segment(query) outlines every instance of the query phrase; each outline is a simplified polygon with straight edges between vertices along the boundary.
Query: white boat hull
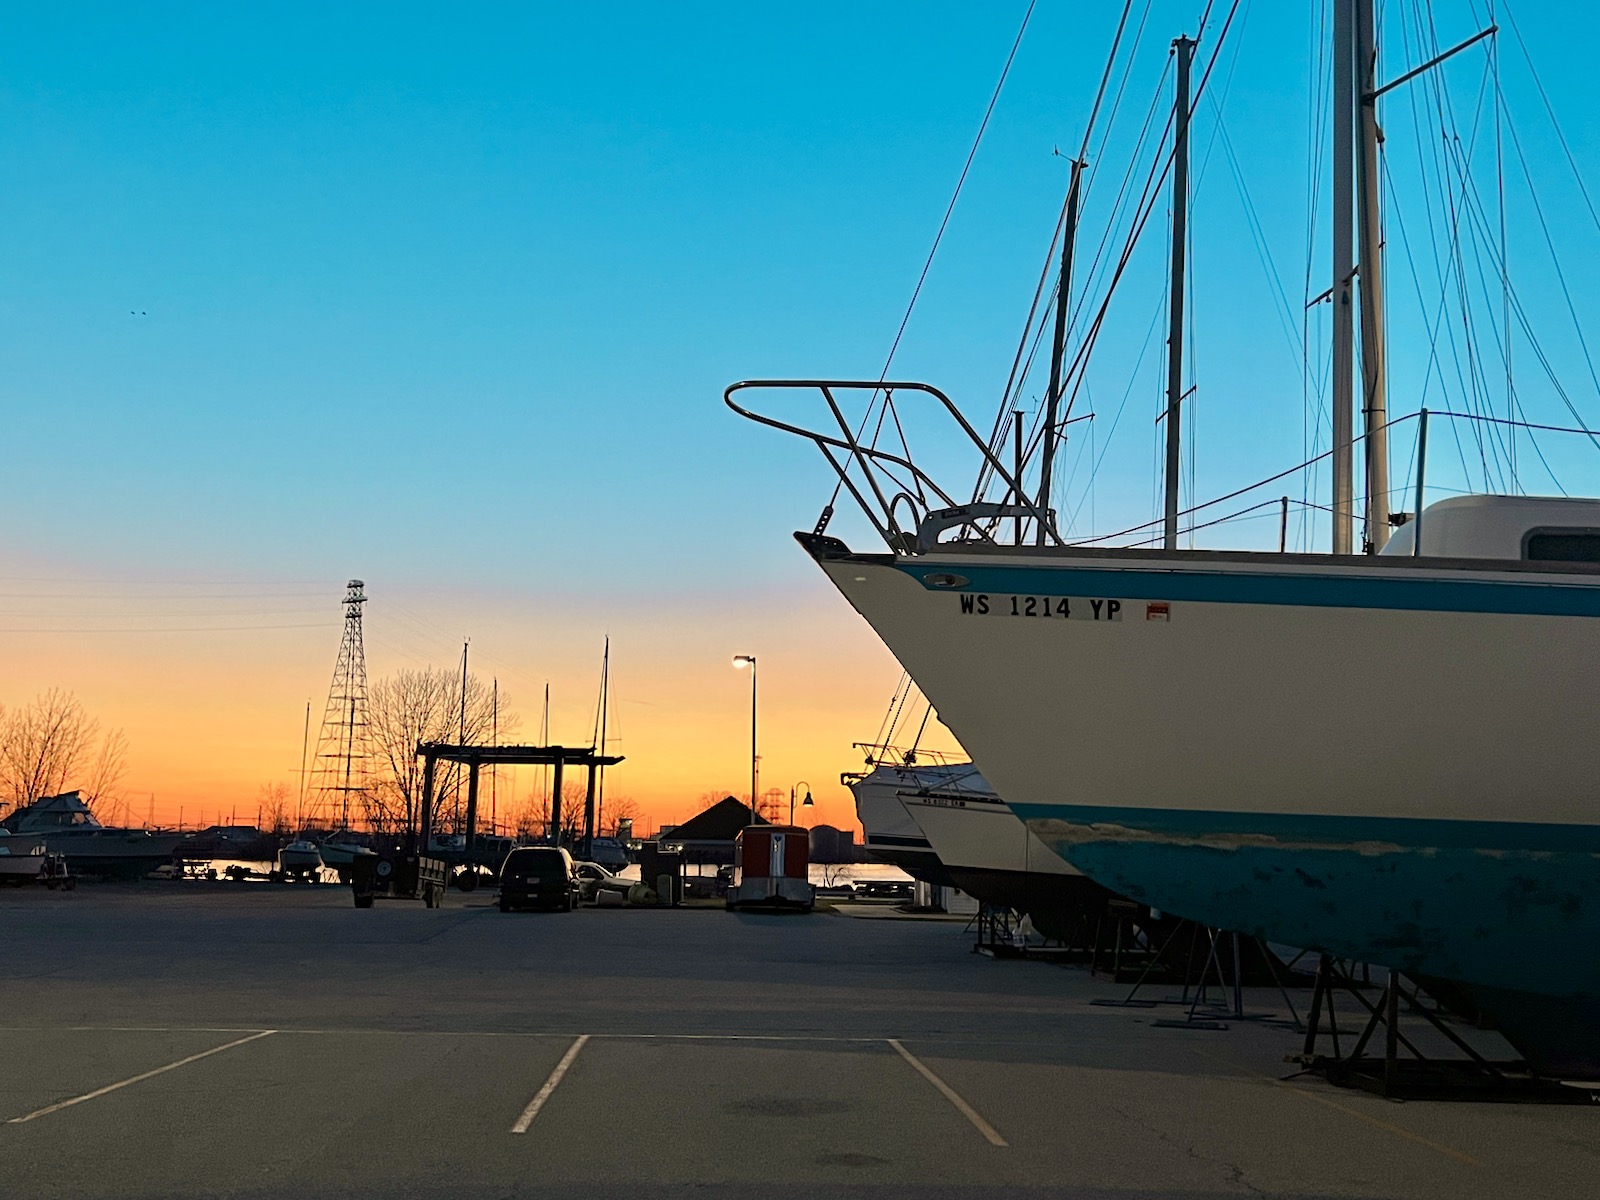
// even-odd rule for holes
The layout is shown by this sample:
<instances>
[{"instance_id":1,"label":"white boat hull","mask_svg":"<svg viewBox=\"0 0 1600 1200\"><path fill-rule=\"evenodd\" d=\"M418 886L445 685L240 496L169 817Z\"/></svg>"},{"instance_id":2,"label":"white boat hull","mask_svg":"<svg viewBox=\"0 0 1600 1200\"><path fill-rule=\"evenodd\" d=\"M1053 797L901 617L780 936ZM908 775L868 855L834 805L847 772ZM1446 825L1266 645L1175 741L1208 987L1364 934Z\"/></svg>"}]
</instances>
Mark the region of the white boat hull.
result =
<instances>
[{"instance_id":1,"label":"white boat hull","mask_svg":"<svg viewBox=\"0 0 1600 1200\"><path fill-rule=\"evenodd\" d=\"M1007 801L1043 842L1109 889L1206 923L1505 992L1600 1003L1600 966L1588 951L1600 937L1600 821L1588 749L1600 716L1600 577L1592 569L1464 568L1421 560L1338 560L1294 556L984 551L900 557L851 555L839 542L802 537L836 586L876 629Z\"/></svg>"},{"instance_id":2,"label":"white boat hull","mask_svg":"<svg viewBox=\"0 0 1600 1200\"><path fill-rule=\"evenodd\" d=\"M45 857L44 853L8 853L0 855L0 882L13 882L31 880L39 875Z\"/></svg>"},{"instance_id":3,"label":"white boat hull","mask_svg":"<svg viewBox=\"0 0 1600 1200\"><path fill-rule=\"evenodd\" d=\"M878 765L872 772L850 784L856 803L857 816L863 828L863 845L868 854L876 860L897 867L918 880L938 886L953 887L957 885L934 851L928 839L902 801L900 794L914 774L906 768L890 765Z\"/></svg>"}]
</instances>

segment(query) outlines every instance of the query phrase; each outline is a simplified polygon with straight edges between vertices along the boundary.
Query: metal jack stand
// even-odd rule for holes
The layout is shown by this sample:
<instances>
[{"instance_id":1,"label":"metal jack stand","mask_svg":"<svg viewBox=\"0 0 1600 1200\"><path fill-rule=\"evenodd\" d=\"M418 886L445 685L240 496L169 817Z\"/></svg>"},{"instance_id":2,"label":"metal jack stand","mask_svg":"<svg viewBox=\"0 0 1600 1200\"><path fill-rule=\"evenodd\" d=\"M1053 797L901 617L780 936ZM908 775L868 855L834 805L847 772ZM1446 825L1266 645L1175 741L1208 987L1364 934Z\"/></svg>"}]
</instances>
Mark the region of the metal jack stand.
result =
<instances>
[{"instance_id":1,"label":"metal jack stand","mask_svg":"<svg viewBox=\"0 0 1600 1200\"><path fill-rule=\"evenodd\" d=\"M983 905L968 927L976 926L977 937L973 951L994 958L1021 958L1060 962L1077 954L1071 945L1045 937L1042 942L1032 942L1028 940L1022 921L1014 910L1003 906Z\"/></svg>"},{"instance_id":2,"label":"metal jack stand","mask_svg":"<svg viewBox=\"0 0 1600 1200\"><path fill-rule=\"evenodd\" d=\"M1157 1020L1150 1023L1158 1027L1204 1030L1227 1030L1226 1020L1262 1020L1270 1014L1245 1013L1243 1003L1244 951L1247 946L1262 956L1287 1007L1295 1030L1302 1028L1297 1012L1278 972L1275 957L1262 939L1241 937L1239 933L1210 927L1179 925L1168 937L1124 999L1120 1001L1096 1000L1092 1004L1122 1007L1153 1007L1164 1001L1135 999L1151 972L1163 959L1181 932L1188 928L1192 942L1197 940L1202 929L1207 939L1207 953L1197 979L1191 974L1193 959L1192 944L1181 997L1174 1002L1188 1006L1186 1018ZM1219 948L1224 933L1230 940L1232 980L1226 978ZM1214 975L1214 985L1221 994L1221 1004L1209 1000Z\"/></svg>"},{"instance_id":3,"label":"metal jack stand","mask_svg":"<svg viewBox=\"0 0 1600 1200\"><path fill-rule=\"evenodd\" d=\"M1337 1086L1359 1088L1391 1100L1460 1100L1560 1104L1591 1104L1600 1099L1595 1090L1567 1086L1532 1075L1524 1061L1489 1061L1445 1023L1433 1006L1423 1003L1423 989L1413 982L1409 988L1401 972L1391 972L1378 1003L1368 1000L1342 961L1325 954L1320 956L1303 1051L1285 1059L1302 1065L1298 1074L1314 1074ZM1421 1018L1467 1057L1461 1058L1428 1058L1401 1029L1403 999L1406 1011ZM1369 1018L1348 1056L1341 1055L1335 1000L1341 990L1356 998ZM1325 1013L1333 1052L1331 1056L1316 1053ZM1383 1033L1383 1057L1368 1056L1366 1052L1381 1026ZM1402 1047L1410 1057L1401 1057Z\"/></svg>"},{"instance_id":4,"label":"metal jack stand","mask_svg":"<svg viewBox=\"0 0 1600 1200\"><path fill-rule=\"evenodd\" d=\"M1022 957L1026 952L1026 947L1019 935L1013 912L1008 908L984 904L976 916L977 939L973 948L974 952L997 958Z\"/></svg>"}]
</instances>

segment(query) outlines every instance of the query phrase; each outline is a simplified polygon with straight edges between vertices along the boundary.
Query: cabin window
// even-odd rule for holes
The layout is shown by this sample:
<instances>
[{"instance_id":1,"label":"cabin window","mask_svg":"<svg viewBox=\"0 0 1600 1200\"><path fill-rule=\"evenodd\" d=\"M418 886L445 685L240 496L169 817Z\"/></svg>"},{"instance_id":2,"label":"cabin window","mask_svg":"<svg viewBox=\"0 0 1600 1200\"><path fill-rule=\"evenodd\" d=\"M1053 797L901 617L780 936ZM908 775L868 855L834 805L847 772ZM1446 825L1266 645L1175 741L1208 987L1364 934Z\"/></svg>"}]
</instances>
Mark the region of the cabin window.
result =
<instances>
[{"instance_id":1,"label":"cabin window","mask_svg":"<svg viewBox=\"0 0 1600 1200\"><path fill-rule=\"evenodd\" d=\"M1575 562L1600 563L1600 530L1586 528L1576 529L1547 529L1531 531L1524 540L1524 559L1530 561Z\"/></svg>"}]
</instances>

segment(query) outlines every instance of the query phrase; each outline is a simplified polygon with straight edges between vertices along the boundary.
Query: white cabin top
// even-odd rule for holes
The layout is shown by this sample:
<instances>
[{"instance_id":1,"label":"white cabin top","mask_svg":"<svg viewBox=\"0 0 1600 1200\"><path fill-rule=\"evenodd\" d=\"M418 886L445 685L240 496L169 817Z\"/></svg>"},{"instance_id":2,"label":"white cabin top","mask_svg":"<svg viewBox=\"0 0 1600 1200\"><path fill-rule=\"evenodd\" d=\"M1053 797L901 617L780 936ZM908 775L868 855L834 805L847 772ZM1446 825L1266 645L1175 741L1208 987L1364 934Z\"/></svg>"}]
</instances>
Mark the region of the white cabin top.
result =
<instances>
[{"instance_id":1,"label":"white cabin top","mask_svg":"<svg viewBox=\"0 0 1600 1200\"><path fill-rule=\"evenodd\" d=\"M1490 495L1472 495L1447 499L1425 506L1421 521L1421 555L1428 557L1525 561L1600 562L1600 500L1585 498ZM1411 556L1419 523L1414 519L1396 530L1381 552L1385 555Z\"/></svg>"}]
</instances>

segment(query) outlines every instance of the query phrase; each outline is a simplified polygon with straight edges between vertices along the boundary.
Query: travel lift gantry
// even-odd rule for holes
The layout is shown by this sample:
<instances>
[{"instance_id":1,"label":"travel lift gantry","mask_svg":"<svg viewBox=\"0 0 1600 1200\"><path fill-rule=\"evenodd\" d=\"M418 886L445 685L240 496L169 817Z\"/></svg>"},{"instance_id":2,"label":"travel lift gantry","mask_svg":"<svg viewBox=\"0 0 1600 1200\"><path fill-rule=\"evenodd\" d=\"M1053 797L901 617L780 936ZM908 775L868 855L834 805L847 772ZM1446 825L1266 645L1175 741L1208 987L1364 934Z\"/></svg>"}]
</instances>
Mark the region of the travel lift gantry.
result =
<instances>
[{"instance_id":1,"label":"travel lift gantry","mask_svg":"<svg viewBox=\"0 0 1600 1200\"><path fill-rule=\"evenodd\" d=\"M424 760L420 845L426 849L431 840L436 765L441 761L467 766L469 772L464 850L467 863L471 863L476 842L480 767L484 765L549 765L553 767L550 824L551 844L559 844L562 825L562 793L564 769L570 765L587 769L587 782L580 857L589 857L595 832L597 769L622 763L625 756L596 753L595 747L458 745L430 742L417 744L416 754Z\"/></svg>"}]
</instances>

